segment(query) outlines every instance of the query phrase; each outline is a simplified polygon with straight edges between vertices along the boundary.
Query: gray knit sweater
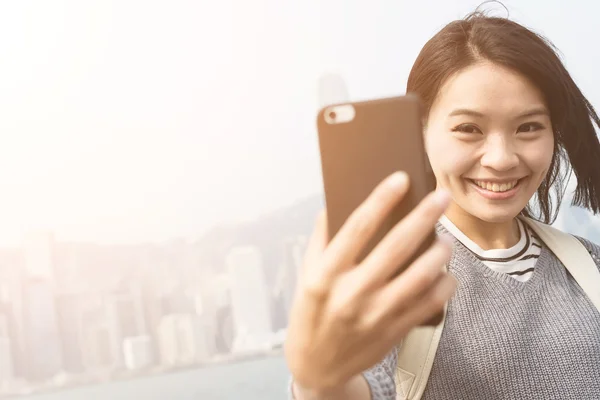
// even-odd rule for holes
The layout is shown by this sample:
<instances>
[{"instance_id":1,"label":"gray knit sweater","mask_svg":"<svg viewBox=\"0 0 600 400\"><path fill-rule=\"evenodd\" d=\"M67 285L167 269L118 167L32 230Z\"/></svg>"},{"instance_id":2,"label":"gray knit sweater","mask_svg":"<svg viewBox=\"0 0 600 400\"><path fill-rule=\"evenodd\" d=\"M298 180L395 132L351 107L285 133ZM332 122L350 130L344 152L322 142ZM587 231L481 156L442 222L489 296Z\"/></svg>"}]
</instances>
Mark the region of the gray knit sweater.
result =
<instances>
[{"instance_id":1,"label":"gray knit sweater","mask_svg":"<svg viewBox=\"0 0 600 400\"><path fill-rule=\"evenodd\" d=\"M600 399L600 314L561 263L547 247L543 248L532 276L527 282L521 282L487 267L457 240L449 269L459 282L458 290L449 303L446 322L428 382L422 400L536 399ZM396 395L394 377L396 366L396 351L392 351L384 360L363 374L369 383L374 400L394 400ZM600 270L600 247L580 238L592 256ZM438 231L447 233L439 224Z\"/></svg>"}]
</instances>

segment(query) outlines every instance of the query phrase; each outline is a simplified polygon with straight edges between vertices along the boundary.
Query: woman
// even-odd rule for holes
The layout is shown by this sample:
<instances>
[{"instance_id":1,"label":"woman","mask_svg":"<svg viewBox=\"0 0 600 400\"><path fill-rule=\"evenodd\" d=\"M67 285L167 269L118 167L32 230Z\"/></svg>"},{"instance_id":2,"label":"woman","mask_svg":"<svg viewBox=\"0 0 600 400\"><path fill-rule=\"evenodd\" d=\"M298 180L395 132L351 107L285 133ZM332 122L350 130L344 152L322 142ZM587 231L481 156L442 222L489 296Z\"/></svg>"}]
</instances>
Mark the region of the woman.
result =
<instances>
[{"instance_id":1,"label":"woman","mask_svg":"<svg viewBox=\"0 0 600 400\"><path fill-rule=\"evenodd\" d=\"M446 26L423 47L408 78L407 92L418 93L425 105L425 144L439 187L389 233L361 264L353 261L388 211L402 198L410 185L407 176L400 172L387 178L353 214L338 235L327 246L326 217L321 214L312 237L291 317L286 344L286 356L294 381L292 388L296 399L395 399L396 344L414 327L424 323L448 304L446 322L423 399L493 399L600 398L600 314L558 260L518 217L527 215L547 223L554 219L570 168L578 179L575 202L597 214L600 210L600 144L593 125L600 125L599 117L571 78L549 42L515 22L476 13ZM399 276L393 277L397 264L405 262L435 225L441 239ZM600 269L600 247L581 239Z\"/></svg>"}]
</instances>

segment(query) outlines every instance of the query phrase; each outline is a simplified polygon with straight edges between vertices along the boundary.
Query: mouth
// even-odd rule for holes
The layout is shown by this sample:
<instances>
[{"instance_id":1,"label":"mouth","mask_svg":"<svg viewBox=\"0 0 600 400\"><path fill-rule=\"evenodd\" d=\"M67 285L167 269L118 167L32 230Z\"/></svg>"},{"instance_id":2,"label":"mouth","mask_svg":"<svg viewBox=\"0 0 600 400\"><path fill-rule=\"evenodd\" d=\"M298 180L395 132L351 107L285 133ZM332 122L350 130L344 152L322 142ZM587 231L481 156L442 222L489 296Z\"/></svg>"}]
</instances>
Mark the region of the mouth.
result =
<instances>
[{"instance_id":1,"label":"mouth","mask_svg":"<svg viewBox=\"0 0 600 400\"><path fill-rule=\"evenodd\" d=\"M470 179L466 179L475 189L479 194L488 199L495 200L505 200L514 197L518 192L525 178L516 179L503 181L491 181Z\"/></svg>"}]
</instances>

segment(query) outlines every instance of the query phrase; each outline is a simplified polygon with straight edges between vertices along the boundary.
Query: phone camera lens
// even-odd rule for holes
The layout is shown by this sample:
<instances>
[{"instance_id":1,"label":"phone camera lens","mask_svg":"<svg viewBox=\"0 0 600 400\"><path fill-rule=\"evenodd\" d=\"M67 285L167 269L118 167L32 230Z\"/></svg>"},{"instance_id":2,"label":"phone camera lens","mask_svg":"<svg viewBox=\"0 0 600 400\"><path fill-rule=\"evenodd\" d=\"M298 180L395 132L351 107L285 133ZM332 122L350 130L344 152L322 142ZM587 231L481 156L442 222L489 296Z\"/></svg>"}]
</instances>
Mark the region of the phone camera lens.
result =
<instances>
[{"instance_id":1,"label":"phone camera lens","mask_svg":"<svg viewBox=\"0 0 600 400\"><path fill-rule=\"evenodd\" d=\"M331 120L335 120L337 116L336 112L334 111L330 111L328 115Z\"/></svg>"}]
</instances>

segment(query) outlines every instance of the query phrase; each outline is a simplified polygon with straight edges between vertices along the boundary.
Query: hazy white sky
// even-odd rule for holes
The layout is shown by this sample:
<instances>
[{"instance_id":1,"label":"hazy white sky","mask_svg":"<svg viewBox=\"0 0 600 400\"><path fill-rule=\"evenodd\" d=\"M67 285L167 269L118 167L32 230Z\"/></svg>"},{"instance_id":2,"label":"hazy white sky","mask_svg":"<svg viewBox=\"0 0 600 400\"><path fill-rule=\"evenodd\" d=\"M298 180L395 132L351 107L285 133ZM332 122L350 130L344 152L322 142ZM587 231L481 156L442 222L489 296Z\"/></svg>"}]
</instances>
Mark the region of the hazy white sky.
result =
<instances>
[{"instance_id":1,"label":"hazy white sky","mask_svg":"<svg viewBox=\"0 0 600 400\"><path fill-rule=\"evenodd\" d=\"M322 190L314 120L317 108L317 80L323 72L338 72L347 80L352 100L403 93L408 72L422 44L444 24L474 9L482 1L316 0L288 1L275 0L163 1L108 0L36 1L0 1L0 245L19 243L27 230L52 229L60 239L123 242L166 239L178 236L194 237L215 224L226 221L249 219ZM593 1L505 1L513 18L547 35L564 54L568 68L590 100L600 108L599 53L591 47L600 33L596 19L600 12L600 3Z\"/></svg>"}]
</instances>

